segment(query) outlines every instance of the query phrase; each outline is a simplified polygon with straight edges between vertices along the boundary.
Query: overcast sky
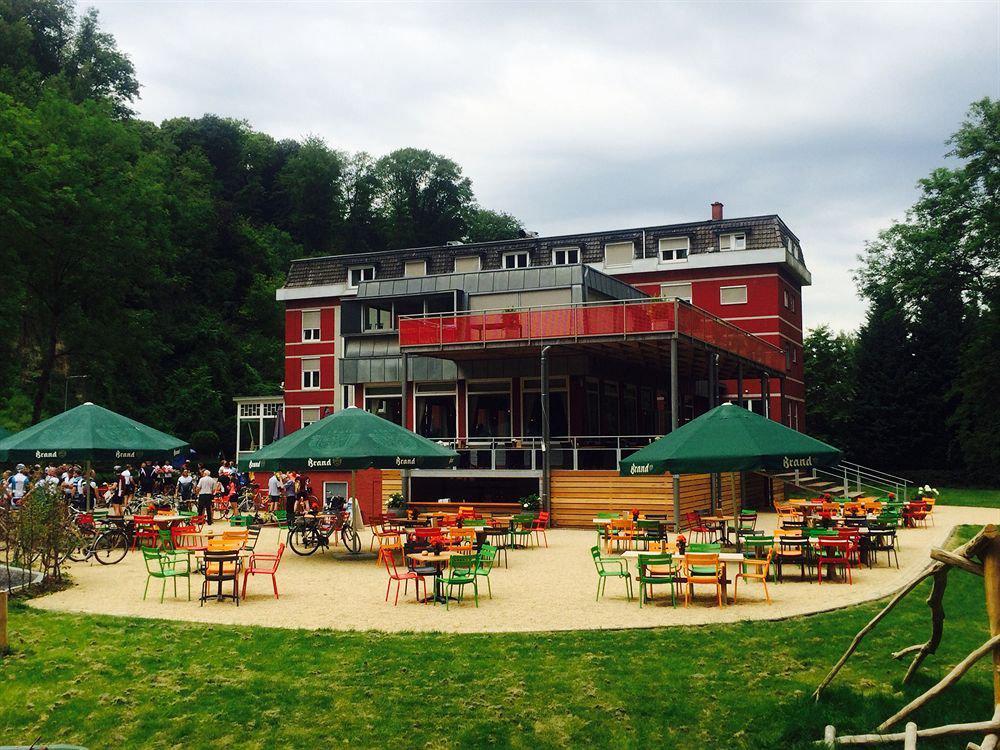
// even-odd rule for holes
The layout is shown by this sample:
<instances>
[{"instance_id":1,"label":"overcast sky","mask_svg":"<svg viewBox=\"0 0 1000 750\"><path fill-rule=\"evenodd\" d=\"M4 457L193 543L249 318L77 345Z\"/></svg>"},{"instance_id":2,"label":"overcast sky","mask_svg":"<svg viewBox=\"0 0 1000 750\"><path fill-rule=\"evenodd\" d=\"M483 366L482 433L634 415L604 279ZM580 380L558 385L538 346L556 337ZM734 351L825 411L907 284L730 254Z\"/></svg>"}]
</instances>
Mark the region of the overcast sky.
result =
<instances>
[{"instance_id":1,"label":"overcast sky","mask_svg":"<svg viewBox=\"0 0 1000 750\"><path fill-rule=\"evenodd\" d=\"M864 314L849 273L865 241L902 214L916 197L915 181L946 162L946 139L962 121L970 101L1000 94L1000 1L938 4L786 3L705 4L403 3L95 2L105 26L134 61L143 92L137 111L150 121L209 112L243 119L278 138L320 135L334 148L380 155L403 145L429 148L461 163L483 205L510 212L543 234L607 229L708 218L712 200L724 201L727 216L778 213L800 238L814 282L803 303L807 326L856 327Z\"/></svg>"}]
</instances>

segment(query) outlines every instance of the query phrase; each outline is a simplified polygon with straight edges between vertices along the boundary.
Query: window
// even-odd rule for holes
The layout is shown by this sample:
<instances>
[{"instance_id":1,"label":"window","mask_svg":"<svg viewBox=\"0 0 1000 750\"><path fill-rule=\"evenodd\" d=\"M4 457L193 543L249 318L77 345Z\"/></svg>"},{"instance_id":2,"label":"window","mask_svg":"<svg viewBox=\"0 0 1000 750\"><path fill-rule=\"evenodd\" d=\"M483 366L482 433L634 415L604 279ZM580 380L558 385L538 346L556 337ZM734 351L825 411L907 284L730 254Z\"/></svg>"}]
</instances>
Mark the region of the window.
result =
<instances>
[{"instance_id":1,"label":"window","mask_svg":"<svg viewBox=\"0 0 1000 750\"><path fill-rule=\"evenodd\" d=\"M720 251L738 251L746 249L746 233L733 233L720 235L719 242L719 247Z\"/></svg>"},{"instance_id":2,"label":"window","mask_svg":"<svg viewBox=\"0 0 1000 750\"><path fill-rule=\"evenodd\" d=\"M352 288L357 288L361 282L375 279L375 266L363 266L361 267L353 267L349 269L348 278L348 285Z\"/></svg>"},{"instance_id":3,"label":"window","mask_svg":"<svg viewBox=\"0 0 1000 750\"><path fill-rule=\"evenodd\" d=\"M437 440L455 439L457 432L456 390L454 383L433 383L421 384L417 383L415 387L416 432L425 437Z\"/></svg>"},{"instance_id":4,"label":"window","mask_svg":"<svg viewBox=\"0 0 1000 750\"><path fill-rule=\"evenodd\" d=\"M385 309L373 306L367 306L364 308L363 329L366 331L387 331L394 330L394 320L391 306L389 309Z\"/></svg>"},{"instance_id":5,"label":"window","mask_svg":"<svg viewBox=\"0 0 1000 750\"><path fill-rule=\"evenodd\" d=\"M528 252L519 251L517 252L504 253L502 257L502 267L506 269L528 268L529 264L529 256Z\"/></svg>"},{"instance_id":6,"label":"window","mask_svg":"<svg viewBox=\"0 0 1000 750\"><path fill-rule=\"evenodd\" d=\"M626 266L631 265L634 259L634 241L627 242L609 243L605 245L605 264L609 266Z\"/></svg>"},{"instance_id":7,"label":"window","mask_svg":"<svg viewBox=\"0 0 1000 750\"><path fill-rule=\"evenodd\" d=\"M745 304L747 301L747 288L744 284L743 286L729 286L720 288L720 304L724 305Z\"/></svg>"},{"instance_id":8,"label":"window","mask_svg":"<svg viewBox=\"0 0 1000 750\"><path fill-rule=\"evenodd\" d=\"M797 348L794 346L791 347L792 357L792 361L793 363L797 363Z\"/></svg>"},{"instance_id":9,"label":"window","mask_svg":"<svg viewBox=\"0 0 1000 750\"><path fill-rule=\"evenodd\" d=\"M793 357L793 351L791 347L790 347L785 350L786 370L790 370L792 365Z\"/></svg>"},{"instance_id":10,"label":"window","mask_svg":"<svg viewBox=\"0 0 1000 750\"><path fill-rule=\"evenodd\" d=\"M320 311L303 311L302 316L302 332L301 341L316 341L320 340Z\"/></svg>"},{"instance_id":11,"label":"window","mask_svg":"<svg viewBox=\"0 0 1000 750\"><path fill-rule=\"evenodd\" d=\"M784 302L784 306L788 309L793 312L795 311L795 299L794 294L790 293L788 290L784 290L783 293Z\"/></svg>"},{"instance_id":12,"label":"window","mask_svg":"<svg viewBox=\"0 0 1000 750\"><path fill-rule=\"evenodd\" d=\"M619 436L619 387L617 382L605 381L602 383L601 396L601 435Z\"/></svg>"},{"instance_id":13,"label":"window","mask_svg":"<svg viewBox=\"0 0 1000 750\"><path fill-rule=\"evenodd\" d=\"M477 255L471 256L463 256L455 258L454 269L455 273L474 273L481 270L481 258Z\"/></svg>"},{"instance_id":14,"label":"window","mask_svg":"<svg viewBox=\"0 0 1000 750\"><path fill-rule=\"evenodd\" d=\"M404 263L404 277L424 276L427 272L427 260L409 260Z\"/></svg>"},{"instance_id":15,"label":"window","mask_svg":"<svg viewBox=\"0 0 1000 750\"><path fill-rule=\"evenodd\" d=\"M348 490L347 482L339 481L327 481L323 483L323 494L324 500L329 500L333 498L337 498L346 499Z\"/></svg>"},{"instance_id":16,"label":"window","mask_svg":"<svg viewBox=\"0 0 1000 750\"><path fill-rule=\"evenodd\" d=\"M402 402L400 386L370 386L365 387L365 408L368 412L372 413L398 425L402 425Z\"/></svg>"},{"instance_id":17,"label":"window","mask_svg":"<svg viewBox=\"0 0 1000 750\"><path fill-rule=\"evenodd\" d=\"M552 261L553 265L565 265L578 264L580 261L580 250L576 247L569 247L565 248L555 248L552 252Z\"/></svg>"},{"instance_id":18,"label":"window","mask_svg":"<svg viewBox=\"0 0 1000 750\"><path fill-rule=\"evenodd\" d=\"M569 435L568 386L567 379L563 377L549 377L549 423L550 435L554 437ZM523 435L536 437L542 435L540 378L522 380L522 407Z\"/></svg>"},{"instance_id":19,"label":"window","mask_svg":"<svg viewBox=\"0 0 1000 750\"><path fill-rule=\"evenodd\" d=\"M668 299L677 298L689 303L692 301L692 284L689 282L680 282L678 283L671 283L661 284L660 291L661 298Z\"/></svg>"},{"instance_id":20,"label":"window","mask_svg":"<svg viewBox=\"0 0 1000 750\"><path fill-rule=\"evenodd\" d=\"M320 420L320 412L319 408L302 408L300 411L300 415L301 427L305 427Z\"/></svg>"},{"instance_id":21,"label":"window","mask_svg":"<svg viewBox=\"0 0 1000 750\"><path fill-rule=\"evenodd\" d=\"M468 405L468 435L470 439L485 438L512 437L511 418L511 397L509 381L470 381L468 385L467 401Z\"/></svg>"},{"instance_id":22,"label":"window","mask_svg":"<svg viewBox=\"0 0 1000 750\"><path fill-rule=\"evenodd\" d=\"M320 359L304 359L301 361L302 369L302 389L320 389Z\"/></svg>"},{"instance_id":23,"label":"window","mask_svg":"<svg viewBox=\"0 0 1000 750\"><path fill-rule=\"evenodd\" d=\"M674 262L685 261L688 256L690 241L689 237L680 237L678 238L664 238L659 240L659 244L660 260L664 262Z\"/></svg>"}]
</instances>

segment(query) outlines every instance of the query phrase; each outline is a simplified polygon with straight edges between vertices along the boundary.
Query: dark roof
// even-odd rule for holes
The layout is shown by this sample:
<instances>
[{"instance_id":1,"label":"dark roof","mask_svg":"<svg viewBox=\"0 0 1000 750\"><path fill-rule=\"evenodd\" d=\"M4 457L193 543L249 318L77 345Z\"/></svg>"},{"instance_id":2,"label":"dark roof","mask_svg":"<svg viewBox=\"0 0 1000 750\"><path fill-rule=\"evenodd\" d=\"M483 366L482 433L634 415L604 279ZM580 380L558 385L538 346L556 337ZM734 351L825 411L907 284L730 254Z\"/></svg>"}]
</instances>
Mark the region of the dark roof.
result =
<instances>
[{"instance_id":1,"label":"dark roof","mask_svg":"<svg viewBox=\"0 0 1000 750\"><path fill-rule=\"evenodd\" d=\"M532 236L508 240L463 244L451 244L304 258L292 261L285 287L302 287L342 283L346 281L348 268L361 265L375 265L377 279L403 278L403 264L409 260L427 260L427 275L448 274L454 271L454 258L473 255L480 256L482 270L500 269L502 256L506 252L529 251L531 267L551 265L551 250L560 247L578 247L581 251L581 263L597 263L603 261L603 247L605 243L630 240L636 243L635 253L637 258L657 257L657 242L664 237L683 235L691 237L691 254L711 252L718 250L718 234L730 231L747 231L747 248L751 250L783 245L785 236L799 241L777 214L653 226L542 237Z\"/></svg>"}]
</instances>

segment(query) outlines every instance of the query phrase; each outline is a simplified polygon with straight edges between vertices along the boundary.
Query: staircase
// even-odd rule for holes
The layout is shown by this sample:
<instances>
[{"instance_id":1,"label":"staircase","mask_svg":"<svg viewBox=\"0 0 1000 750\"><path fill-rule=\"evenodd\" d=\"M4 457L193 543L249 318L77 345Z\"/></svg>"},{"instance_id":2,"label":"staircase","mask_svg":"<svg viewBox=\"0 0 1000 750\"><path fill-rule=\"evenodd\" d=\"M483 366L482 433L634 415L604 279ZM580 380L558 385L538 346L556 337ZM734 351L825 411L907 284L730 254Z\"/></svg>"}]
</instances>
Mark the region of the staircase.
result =
<instances>
[{"instance_id":1,"label":"staircase","mask_svg":"<svg viewBox=\"0 0 1000 750\"><path fill-rule=\"evenodd\" d=\"M832 467L768 474L771 476L810 493L821 494L826 493L846 499L854 499L866 495L885 496L892 492L898 499L905 502L912 482L908 479L883 472L848 461L842 461Z\"/></svg>"}]
</instances>

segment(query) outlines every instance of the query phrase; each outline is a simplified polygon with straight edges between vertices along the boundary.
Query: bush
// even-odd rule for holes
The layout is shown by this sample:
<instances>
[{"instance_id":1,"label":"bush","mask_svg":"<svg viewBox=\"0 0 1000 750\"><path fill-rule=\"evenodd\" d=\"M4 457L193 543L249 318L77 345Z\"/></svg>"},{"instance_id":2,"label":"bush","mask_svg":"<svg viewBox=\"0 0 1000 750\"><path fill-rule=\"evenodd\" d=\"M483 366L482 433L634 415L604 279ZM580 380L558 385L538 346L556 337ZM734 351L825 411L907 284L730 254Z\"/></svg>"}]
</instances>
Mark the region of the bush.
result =
<instances>
[{"instance_id":1,"label":"bush","mask_svg":"<svg viewBox=\"0 0 1000 750\"><path fill-rule=\"evenodd\" d=\"M41 484L29 492L21 506L13 511L4 509L0 531L0 539L4 564L41 572L47 580L59 581L62 577L61 564L68 554L79 542L79 533L72 522L69 508L60 489L52 485Z\"/></svg>"}]
</instances>

